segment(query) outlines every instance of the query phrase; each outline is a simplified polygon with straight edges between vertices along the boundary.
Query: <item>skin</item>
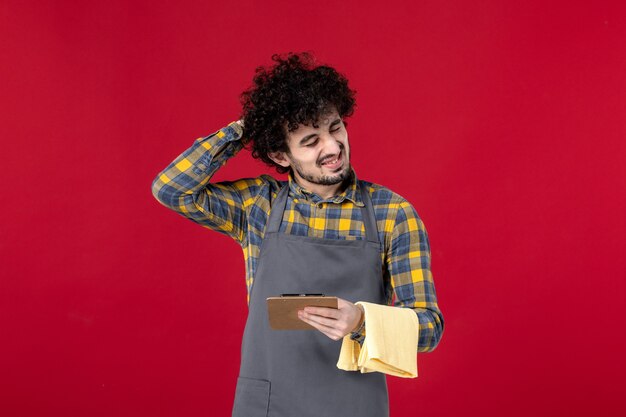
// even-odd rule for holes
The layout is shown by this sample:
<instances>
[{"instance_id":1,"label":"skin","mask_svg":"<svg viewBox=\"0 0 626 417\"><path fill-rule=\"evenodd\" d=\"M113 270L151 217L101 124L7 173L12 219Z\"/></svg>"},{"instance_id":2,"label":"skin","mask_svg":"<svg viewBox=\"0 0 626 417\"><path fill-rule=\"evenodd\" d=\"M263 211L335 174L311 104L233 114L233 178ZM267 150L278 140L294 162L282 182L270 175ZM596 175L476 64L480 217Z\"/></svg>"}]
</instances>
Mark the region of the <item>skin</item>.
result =
<instances>
[{"instance_id":1,"label":"skin","mask_svg":"<svg viewBox=\"0 0 626 417\"><path fill-rule=\"evenodd\" d=\"M301 123L295 131L287 132L287 137L289 152L277 152L269 155L272 160L283 167L291 167L296 181L301 187L326 199L330 198L340 193L345 180L350 174L350 148L347 131L336 109L332 108L329 113L325 114L314 124L305 125ZM298 311L298 317L303 321L309 324L333 340L339 340L359 327L363 319L364 313L360 307L346 300L338 298L338 309L319 307L307 307L302 311ZM340 157L342 161L341 166L332 169L322 164Z\"/></svg>"},{"instance_id":2,"label":"skin","mask_svg":"<svg viewBox=\"0 0 626 417\"><path fill-rule=\"evenodd\" d=\"M323 307L305 307L304 311L299 311L298 316L301 320L309 324L330 338L336 341L341 339L348 334L354 331L361 325L364 315L362 308L344 299L338 298L338 309L327 308Z\"/></svg>"},{"instance_id":3,"label":"skin","mask_svg":"<svg viewBox=\"0 0 626 417\"><path fill-rule=\"evenodd\" d=\"M299 185L308 191L313 192L325 199L333 197L342 191L342 183L350 174L350 148L347 131L340 116L335 109L331 108L330 112L320 118L315 124L311 123L307 125L301 124L295 131L287 132L287 138L288 152L278 152L270 153L269 157L276 163L284 167L292 167L294 178ZM338 168L331 169L323 163L337 158L342 158L342 165Z\"/></svg>"}]
</instances>

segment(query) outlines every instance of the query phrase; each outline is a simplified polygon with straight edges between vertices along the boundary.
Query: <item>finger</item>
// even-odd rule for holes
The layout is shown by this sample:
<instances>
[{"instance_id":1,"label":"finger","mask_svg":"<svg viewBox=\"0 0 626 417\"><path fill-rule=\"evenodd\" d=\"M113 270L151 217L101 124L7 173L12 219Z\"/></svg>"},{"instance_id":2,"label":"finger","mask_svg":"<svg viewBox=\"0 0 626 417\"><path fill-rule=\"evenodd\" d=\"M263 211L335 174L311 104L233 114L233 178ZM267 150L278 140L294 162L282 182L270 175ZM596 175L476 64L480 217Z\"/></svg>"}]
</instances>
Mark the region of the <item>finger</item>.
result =
<instances>
[{"instance_id":1,"label":"finger","mask_svg":"<svg viewBox=\"0 0 626 417\"><path fill-rule=\"evenodd\" d=\"M337 320L333 318L330 318L323 316L311 313L306 311L303 311L300 313L302 317L306 318L316 323L318 323L333 329L337 327Z\"/></svg>"},{"instance_id":2,"label":"finger","mask_svg":"<svg viewBox=\"0 0 626 417\"><path fill-rule=\"evenodd\" d=\"M304 314L300 314L299 317L301 320L311 325L320 331L330 333L335 331L335 328L326 324L318 322L310 316L308 316Z\"/></svg>"},{"instance_id":3,"label":"finger","mask_svg":"<svg viewBox=\"0 0 626 417\"><path fill-rule=\"evenodd\" d=\"M342 337L348 333L354 326L350 327L349 322L343 317L337 320L307 313L305 312L300 313L308 319L314 322L327 327L333 329L334 334L338 335Z\"/></svg>"},{"instance_id":4,"label":"finger","mask_svg":"<svg viewBox=\"0 0 626 417\"><path fill-rule=\"evenodd\" d=\"M355 304L346 300L339 298L338 299L338 310L343 310L353 308L351 307L356 306Z\"/></svg>"},{"instance_id":5,"label":"finger","mask_svg":"<svg viewBox=\"0 0 626 417\"><path fill-rule=\"evenodd\" d=\"M339 318L341 314L337 309L324 307L305 307L304 311L311 314L337 319Z\"/></svg>"},{"instance_id":6,"label":"finger","mask_svg":"<svg viewBox=\"0 0 626 417\"><path fill-rule=\"evenodd\" d=\"M342 338L342 335L335 329L331 327L318 323L307 318L303 316L298 316L302 321L310 325L322 333L326 336L336 341Z\"/></svg>"},{"instance_id":7,"label":"finger","mask_svg":"<svg viewBox=\"0 0 626 417\"><path fill-rule=\"evenodd\" d=\"M338 308L341 309L341 308L347 306L345 305L353 304L348 301L341 298L337 297L338 304Z\"/></svg>"}]
</instances>

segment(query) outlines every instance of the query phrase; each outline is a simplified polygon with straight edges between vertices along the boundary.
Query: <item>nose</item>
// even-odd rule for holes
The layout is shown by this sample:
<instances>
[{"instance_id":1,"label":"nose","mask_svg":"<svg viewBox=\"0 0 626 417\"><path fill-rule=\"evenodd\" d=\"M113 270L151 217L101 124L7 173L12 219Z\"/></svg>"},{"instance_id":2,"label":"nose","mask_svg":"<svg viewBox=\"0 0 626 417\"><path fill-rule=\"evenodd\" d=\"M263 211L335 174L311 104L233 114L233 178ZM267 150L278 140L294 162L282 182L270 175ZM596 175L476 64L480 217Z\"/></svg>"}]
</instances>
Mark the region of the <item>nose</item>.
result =
<instances>
[{"instance_id":1,"label":"nose","mask_svg":"<svg viewBox=\"0 0 626 417\"><path fill-rule=\"evenodd\" d=\"M328 156L334 156L339 155L343 146L336 138L329 134L325 134L320 137L323 142L322 154L324 158Z\"/></svg>"}]
</instances>

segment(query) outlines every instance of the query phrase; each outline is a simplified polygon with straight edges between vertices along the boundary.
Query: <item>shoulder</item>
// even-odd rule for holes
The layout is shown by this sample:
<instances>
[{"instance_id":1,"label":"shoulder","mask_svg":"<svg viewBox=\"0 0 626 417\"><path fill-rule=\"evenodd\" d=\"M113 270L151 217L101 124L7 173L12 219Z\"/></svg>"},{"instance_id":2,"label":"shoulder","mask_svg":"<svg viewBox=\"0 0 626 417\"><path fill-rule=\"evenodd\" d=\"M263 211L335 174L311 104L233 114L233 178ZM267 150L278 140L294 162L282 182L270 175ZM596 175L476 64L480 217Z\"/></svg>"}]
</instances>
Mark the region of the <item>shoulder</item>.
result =
<instances>
[{"instance_id":1,"label":"shoulder","mask_svg":"<svg viewBox=\"0 0 626 417\"><path fill-rule=\"evenodd\" d=\"M227 185L236 189L242 191L253 189L258 192L265 190L273 190L277 188L280 189L282 181L277 180L271 176L266 174L256 177L242 178L235 180L228 181L224 181L218 184Z\"/></svg>"},{"instance_id":2,"label":"shoulder","mask_svg":"<svg viewBox=\"0 0 626 417\"><path fill-rule=\"evenodd\" d=\"M363 180L362 183L367 189L375 209L389 208L387 209L397 210L401 208L408 207L414 210L413 205L408 200L398 193L393 191L387 187L379 184Z\"/></svg>"},{"instance_id":3,"label":"shoulder","mask_svg":"<svg viewBox=\"0 0 626 417\"><path fill-rule=\"evenodd\" d=\"M274 198L283 187L288 186L288 181L280 180L275 178L270 175L265 174L258 177L258 180L262 182L268 189L268 194L271 193Z\"/></svg>"},{"instance_id":4,"label":"shoulder","mask_svg":"<svg viewBox=\"0 0 626 417\"><path fill-rule=\"evenodd\" d=\"M206 187L227 190L236 194L243 203L244 207L248 207L254 205L260 200L269 200L271 194L275 195L277 189L281 188L281 182L269 175L261 175L257 177L249 177L232 180L223 181L216 183L209 183Z\"/></svg>"},{"instance_id":5,"label":"shoulder","mask_svg":"<svg viewBox=\"0 0 626 417\"><path fill-rule=\"evenodd\" d=\"M279 182L275 179L269 175L264 174L257 177L242 178L235 180L229 181L225 181L222 183L237 184L243 186L248 186L265 187L272 186Z\"/></svg>"},{"instance_id":6,"label":"shoulder","mask_svg":"<svg viewBox=\"0 0 626 417\"><path fill-rule=\"evenodd\" d=\"M288 181L281 181L267 174L264 174L254 178L246 178L238 180L237 183L241 184L243 189L255 190L249 193L245 206L259 206L265 210L269 209L270 202L274 200L280 190L288 184Z\"/></svg>"},{"instance_id":7,"label":"shoulder","mask_svg":"<svg viewBox=\"0 0 626 417\"><path fill-rule=\"evenodd\" d=\"M382 185L366 181L362 181L368 190L376 216L377 220L382 222L383 230L388 233L398 233L405 229L412 231L417 231L425 229L423 223L414 206L403 196Z\"/></svg>"}]
</instances>

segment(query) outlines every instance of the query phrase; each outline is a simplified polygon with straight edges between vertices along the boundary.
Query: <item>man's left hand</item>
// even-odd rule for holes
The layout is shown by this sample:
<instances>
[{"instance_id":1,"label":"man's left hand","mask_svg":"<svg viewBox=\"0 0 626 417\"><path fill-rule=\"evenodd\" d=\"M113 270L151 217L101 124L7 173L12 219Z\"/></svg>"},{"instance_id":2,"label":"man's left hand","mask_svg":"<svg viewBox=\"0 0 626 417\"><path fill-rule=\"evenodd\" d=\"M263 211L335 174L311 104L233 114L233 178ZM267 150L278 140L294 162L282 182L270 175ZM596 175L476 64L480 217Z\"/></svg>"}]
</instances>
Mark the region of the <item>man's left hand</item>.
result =
<instances>
[{"instance_id":1,"label":"man's left hand","mask_svg":"<svg viewBox=\"0 0 626 417\"><path fill-rule=\"evenodd\" d=\"M306 307L298 312L298 317L303 321L314 327L333 340L339 340L359 327L363 318L363 310L356 305L348 301L338 298L338 309L323 307Z\"/></svg>"}]
</instances>

